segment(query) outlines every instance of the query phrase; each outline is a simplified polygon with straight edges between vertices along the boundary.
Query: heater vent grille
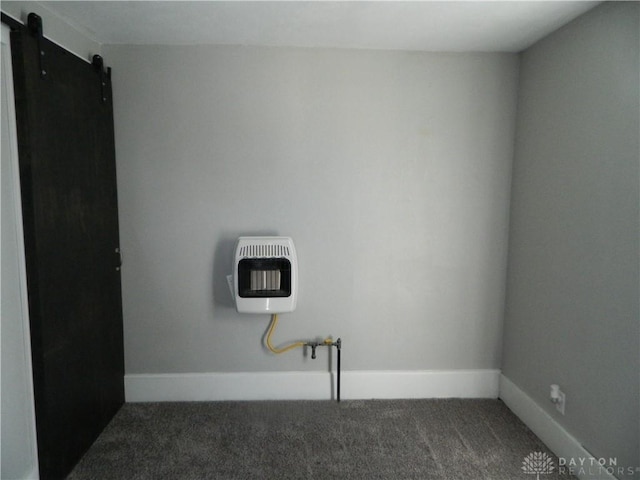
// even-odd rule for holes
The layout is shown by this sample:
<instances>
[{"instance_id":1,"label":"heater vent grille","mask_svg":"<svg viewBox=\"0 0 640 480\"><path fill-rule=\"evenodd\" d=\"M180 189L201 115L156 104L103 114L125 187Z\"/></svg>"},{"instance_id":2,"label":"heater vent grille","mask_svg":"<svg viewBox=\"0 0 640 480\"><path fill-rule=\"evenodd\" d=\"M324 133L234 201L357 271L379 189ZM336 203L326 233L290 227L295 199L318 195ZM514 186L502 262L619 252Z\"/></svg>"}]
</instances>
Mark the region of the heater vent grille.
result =
<instances>
[{"instance_id":1,"label":"heater vent grille","mask_svg":"<svg viewBox=\"0 0 640 480\"><path fill-rule=\"evenodd\" d=\"M268 257L282 257L289 256L290 254L288 246L284 245L256 244L258 245L245 245L240 248L239 256L243 258L247 258L251 257L255 258Z\"/></svg>"},{"instance_id":2,"label":"heater vent grille","mask_svg":"<svg viewBox=\"0 0 640 480\"><path fill-rule=\"evenodd\" d=\"M232 278L232 293L235 299L237 311L241 313L284 313L294 311L297 303L297 256L293 240L289 237L266 236L264 237L252 236L239 237L234 254L234 268Z\"/></svg>"}]
</instances>

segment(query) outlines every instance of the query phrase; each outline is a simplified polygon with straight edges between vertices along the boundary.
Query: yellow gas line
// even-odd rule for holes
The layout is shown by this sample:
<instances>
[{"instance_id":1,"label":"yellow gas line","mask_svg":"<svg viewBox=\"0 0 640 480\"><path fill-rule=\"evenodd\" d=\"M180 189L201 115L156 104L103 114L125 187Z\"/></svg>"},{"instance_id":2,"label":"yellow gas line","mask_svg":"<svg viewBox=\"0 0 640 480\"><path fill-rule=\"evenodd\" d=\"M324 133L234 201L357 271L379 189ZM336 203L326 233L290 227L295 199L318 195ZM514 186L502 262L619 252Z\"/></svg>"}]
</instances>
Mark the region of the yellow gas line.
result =
<instances>
[{"instance_id":1,"label":"yellow gas line","mask_svg":"<svg viewBox=\"0 0 640 480\"><path fill-rule=\"evenodd\" d=\"M303 342L301 341L292 343L286 346L281 348L277 348L273 347L271 343L271 339L273 332L274 332L278 322L278 314L272 314L271 324L270 324L266 339L266 344L270 351L275 354L281 354L296 348L306 346L312 346L315 352L315 347L321 344L313 342L314 343ZM331 346L333 343L332 337L328 337L321 343L327 346ZM314 354L313 358L315 358L315 354Z\"/></svg>"},{"instance_id":2,"label":"yellow gas line","mask_svg":"<svg viewBox=\"0 0 640 480\"><path fill-rule=\"evenodd\" d=\"M306 342L296 342L289 345L285 347L280 348L276 348L272 346L271 341L271 337L275 329L278 322L278 315L273 313L272 317L271 322L266 339L266 344L270 351L276 354L281 354L293 349L296 348L305 346Z\"/></svg>"}]
</instances>

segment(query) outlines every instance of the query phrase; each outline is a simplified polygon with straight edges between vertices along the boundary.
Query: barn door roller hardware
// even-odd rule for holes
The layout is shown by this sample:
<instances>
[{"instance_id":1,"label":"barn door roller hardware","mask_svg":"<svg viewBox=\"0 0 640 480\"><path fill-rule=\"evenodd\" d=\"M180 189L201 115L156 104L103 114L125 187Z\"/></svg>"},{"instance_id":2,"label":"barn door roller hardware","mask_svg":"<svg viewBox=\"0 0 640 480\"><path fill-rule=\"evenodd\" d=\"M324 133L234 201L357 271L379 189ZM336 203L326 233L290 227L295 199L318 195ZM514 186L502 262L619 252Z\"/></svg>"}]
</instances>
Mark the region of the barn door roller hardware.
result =
<instances>
[{"instance_id":1,"label":"barn door roller hardware","mask_svg":"<svg viewBox=\"0 0 640 480\"><path fill-rule=\"evenodd\" d=\"M100 81L101 95L101 102L104 103L107 101L107 83L111 78L111 67L108 67L105 71L104 66L104 62L102 56L95 54L92 59L92 64L94 68L98 73Z\"/></svg>"},{"instance_id":2,"label":"barn door roller hardware","mask_svg":"<svg viewBox=\"0 0 640 480\"><path fill-rule=\"evenodd\" d=\"M29 32L36 37L38 50L40 78L44 79L46 78L47 72L45 66L45 57L44 44L43 31L42 18L34 12L28 14L27 24Z\"/></svg>"}]
</instances>

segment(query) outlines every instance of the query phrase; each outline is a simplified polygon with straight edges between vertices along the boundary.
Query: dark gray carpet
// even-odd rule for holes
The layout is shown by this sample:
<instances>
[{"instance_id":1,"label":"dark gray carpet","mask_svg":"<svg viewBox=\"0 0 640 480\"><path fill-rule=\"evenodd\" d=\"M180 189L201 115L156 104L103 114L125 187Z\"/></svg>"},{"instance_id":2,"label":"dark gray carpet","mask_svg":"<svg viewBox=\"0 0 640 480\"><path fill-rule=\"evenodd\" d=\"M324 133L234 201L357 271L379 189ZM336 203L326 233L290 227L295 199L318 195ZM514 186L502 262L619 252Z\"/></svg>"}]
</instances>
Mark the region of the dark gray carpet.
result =
<instances>
[{"instance_id":1,"label":"dark gray carpet","mask_svg":"<svg viewBox=\"0 0 640 480\"><path fill-rule=\"evenodd\" d=\"M533 452L551 453L537 437L499 400L448 399L444 400L384 400L331 402L325 401L207 402L126 404L120 411L70 475L68 480L149 479L401 479L441 480L448 479L536 479L536 475L522 472L523 458ZM557 473L558 459L554 457L555 468L552 474L540 474L542 480L569 479Z\"/></svg>"}]
</instances>

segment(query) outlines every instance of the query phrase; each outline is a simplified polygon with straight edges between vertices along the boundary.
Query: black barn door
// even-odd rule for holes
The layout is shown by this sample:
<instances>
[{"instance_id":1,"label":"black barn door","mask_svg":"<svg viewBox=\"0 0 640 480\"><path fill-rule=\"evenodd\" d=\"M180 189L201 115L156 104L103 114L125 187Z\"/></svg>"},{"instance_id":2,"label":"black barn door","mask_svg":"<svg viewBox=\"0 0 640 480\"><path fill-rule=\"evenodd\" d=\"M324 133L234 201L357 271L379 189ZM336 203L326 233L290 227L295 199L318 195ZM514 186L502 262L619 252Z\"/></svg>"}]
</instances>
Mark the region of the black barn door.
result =
<instances>
[{"instance_id":1,"label":"black barn door","mask_svg":"<svg viewBox=\"0 0 640 480\"><path fill-rule=\"evenodd\" d=\"M124 402L124 369L115 160L111 84L103 69L82 60L39 35L37 17L28 28L12 32L12 44L27 273L40 475L42 479L65 478Z\"/></svg>"}]
</instances>

